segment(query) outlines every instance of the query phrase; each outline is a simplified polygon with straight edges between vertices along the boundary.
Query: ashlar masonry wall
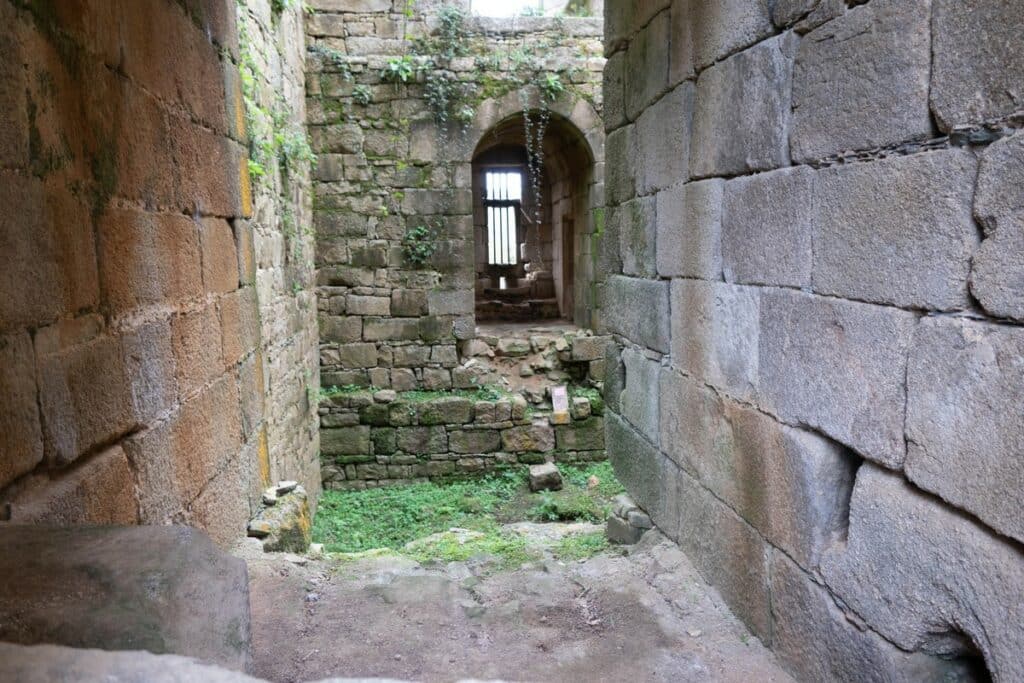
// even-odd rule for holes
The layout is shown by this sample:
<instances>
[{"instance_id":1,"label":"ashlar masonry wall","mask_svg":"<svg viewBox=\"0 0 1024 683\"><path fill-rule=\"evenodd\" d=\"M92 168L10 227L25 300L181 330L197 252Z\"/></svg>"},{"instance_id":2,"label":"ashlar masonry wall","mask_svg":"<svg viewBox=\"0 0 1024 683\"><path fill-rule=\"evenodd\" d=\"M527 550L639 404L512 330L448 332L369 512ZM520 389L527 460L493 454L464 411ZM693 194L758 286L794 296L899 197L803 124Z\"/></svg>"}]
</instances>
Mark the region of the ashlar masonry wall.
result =
<instances>
[{"instance_id":1,"label":"ashlar masonry wall","mask_svg":"<svg viewBox=\"0 0 1024 683\"><path fill-rule=\"evenodd\" d=\"M248 174L235 2L228 0L34 3L0 0L0 218L0 242L5 260L0 272L0 496L5 520L27 523L185 523L205 529L221 544L243 535L248 519L271 475L316 482L315 433L307 427L304 444L285 443L279 405L266 406L268 364L271 397L289 401L288 383L273 372L288 345L315 349L315 333L289 340L266 320L277 298L256 280L269 269L257 257L258 246L274 240L274 229L252 224L253 197ZM287 414L308 424L316 417L309 402Z\"/></svg>"},{"instance_id":2,"label":"ashlar masonry wall","mask_svg":"<svg viewBox=\"0 0 1024 683\"><path fill-rule=\"evenodd\" d=\"M604 292L605 325L618 337L606 384L608 452L622 480L663 530L680 544L738 614L803 680L938 680L949 674L1000 681L1024 680L1024 528L1020 511L1024 502L1024 194L1024 14L1015 0L730 1L650 0L607 5L605 86L607 230L602 261L611 273Z\"/></svg>"}]
</instances>

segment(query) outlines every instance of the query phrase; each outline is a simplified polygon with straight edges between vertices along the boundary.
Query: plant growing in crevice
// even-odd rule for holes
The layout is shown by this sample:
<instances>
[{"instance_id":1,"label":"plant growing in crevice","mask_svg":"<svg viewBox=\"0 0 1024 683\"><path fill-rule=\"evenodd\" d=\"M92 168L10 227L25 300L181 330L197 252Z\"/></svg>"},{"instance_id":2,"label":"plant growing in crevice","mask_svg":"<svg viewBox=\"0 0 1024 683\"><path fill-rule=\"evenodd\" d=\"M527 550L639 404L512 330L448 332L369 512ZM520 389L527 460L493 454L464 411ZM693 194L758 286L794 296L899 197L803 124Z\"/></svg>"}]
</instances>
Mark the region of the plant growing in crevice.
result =
<instances>
[{"instance_id":1,"label":"plant growing in crevice","mask_svg":"<svg viewBox=\"0 0 1024 683\"><path fill-rule=\"evenodd\" d=\"M407 83L415 78L418 71L418 66L416 61L412 55L404 55L399 57L395 57L388 59L381 71L381 77L383 81L390 83Z\"/></svg>"},{"instance_id":2,"label":"plant growing in crevice","mask_svg":"<svg viewBox=\"0 0 1024 683\"><path fill-rule=\"evenodd\" d=\"M433 256L437 247L433 232L428 226L418 225L407 229L402 241L402 253L407 262L416 267L421 267Z\"/></svg>"},{"instance_id":3,"label":"plant growing in crevice","mask_svg":"<svg viewBox=\"0 0 1024 683\"><path fill-rule=\"evenodd\" d=\"M354 102L360 105L365 106L369 105L372 100L372 94L368 85L361 84L354 87L352 95Z\"/></svg>"}]
</instances>

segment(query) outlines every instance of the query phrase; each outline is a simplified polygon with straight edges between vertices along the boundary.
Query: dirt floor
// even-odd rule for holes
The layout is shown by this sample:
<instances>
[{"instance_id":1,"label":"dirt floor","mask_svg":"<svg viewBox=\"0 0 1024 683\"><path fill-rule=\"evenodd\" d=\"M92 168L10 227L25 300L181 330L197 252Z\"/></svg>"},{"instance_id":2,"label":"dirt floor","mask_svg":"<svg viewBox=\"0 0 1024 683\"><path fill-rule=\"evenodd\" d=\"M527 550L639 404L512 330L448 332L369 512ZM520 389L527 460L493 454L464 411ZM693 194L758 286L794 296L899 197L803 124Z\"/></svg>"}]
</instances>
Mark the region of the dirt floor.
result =
<instances>
[{"instance_id":1,"label":"dirt floor","mask_svg":"<svg viewBox=\"0 0 1024 683\"><path fill-rule=\"evenodd\" d=\"M305 681L334 676L391 678L433 682L471 678L537 682L652 681L791 682L768 651L733 617L675 546L652 530L626 555L620 550L569 563L552 560L534 562L511 571L496 571L487 557L429 567L399 555L370 556L345 561L262 554L258 545L239 549L249 563L253 628L252 641L256 675L278 682ZM558 525L534 525L525 529L538 544L561 535Z\"/></svg>"}]
</instances>

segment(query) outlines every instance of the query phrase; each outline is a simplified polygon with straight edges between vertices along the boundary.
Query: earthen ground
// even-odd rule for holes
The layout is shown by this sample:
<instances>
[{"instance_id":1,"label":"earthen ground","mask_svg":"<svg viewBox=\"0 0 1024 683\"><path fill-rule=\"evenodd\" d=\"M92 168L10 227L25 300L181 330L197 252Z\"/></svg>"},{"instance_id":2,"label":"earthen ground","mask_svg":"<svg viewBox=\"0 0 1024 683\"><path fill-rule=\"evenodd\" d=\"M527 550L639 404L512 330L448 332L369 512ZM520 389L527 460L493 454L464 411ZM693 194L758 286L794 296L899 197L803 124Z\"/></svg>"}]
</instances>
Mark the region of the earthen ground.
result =
<instances>
[{"instance_id":1,"label":"earthen ground","mask_svg":"<svg viewBox=\"0 0 1024 683\"><path fill-rule=\"evenodd\" d=\"M487 573L487 562L454 563L428 568L400 556L370 557L348 562L310 559L302 566L282 555L249 554L255 675L282 683L338 676L391 678L422 681L453 681L466 678L564 682L629 681L791 682L770 653L736 620L676 547L651 531L627 556L620 551L566 564L552 561L523 566L517 570Z\"/></svg>"}]
</instances>

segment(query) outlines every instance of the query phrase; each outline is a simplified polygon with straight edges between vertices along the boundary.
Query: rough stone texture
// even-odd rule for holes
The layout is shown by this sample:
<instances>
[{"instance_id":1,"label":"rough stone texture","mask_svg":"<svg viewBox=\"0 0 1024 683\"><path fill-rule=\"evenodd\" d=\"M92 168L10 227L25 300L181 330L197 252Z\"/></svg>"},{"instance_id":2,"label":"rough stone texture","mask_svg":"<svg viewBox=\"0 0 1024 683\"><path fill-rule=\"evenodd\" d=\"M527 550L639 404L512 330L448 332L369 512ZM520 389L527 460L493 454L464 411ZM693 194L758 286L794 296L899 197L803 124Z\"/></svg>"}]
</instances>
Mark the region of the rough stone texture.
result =
<instances>
[{"instance_id":1,"label":"rough stone texture","mask_svg":"<svg viewBox=\"0 0 1024 683\"><path fill-rule=\"evenodd\" d=\"M748 284L806 287L811 284L812 262L812 241L815 225L815 173L807 167L798 167L731 180L725 184L722 212L721 243L722 265L726 281Z\"/></svg>"},{"instance_id":2,"label":"rough stone texture","mask_svg":"<svg viewBox=\"0 0 1024 683\"><path fill-rule=\"evenodd\" d=\"M852 499L848 543L826 556L822 566L826 583L855 612L883 636L901 648L940 654L963 654L975 649L982 654L993 681L1013 681L1024 677L1024 663L1019 656L1024 643L1024 632L1011 626L1024 620L1024 603L1006 598L1024 591L1024 557L1018 548L991 534L988 530L911 487L898 475L867 464L859 471Z\"/></svg>"},{"instance_id":3,"label":"rough stone texture","mask_svg":"<svg viewBox=\"0 0 1024 683\"><path fill-rule=\"evenodd\" d=\"M245 562L221 553L204 533L184 527L81 527L65 529L35 526L7 525L0 527L0 571L5 579L0 595L0 636L5 641L28 645L46 643L86 648L144 650L185 655L244 672L249 664L249 621L248 580Z\"/></svg>"},{"instance_id":4,"label":"rough stone texture","mask_svg":"<svg viewBox=\"0 0 1024 683\"><path fill-rule=\"evenodd\" d=\"M609 329L622 335L633 341L663 353L669 352L669 340L670 336L669 323L669 288L668 283L616 276L608 277L605 289L605 320Z\"/></svg>"},{"instance_id":5,"label":"rough stone texture","mask_svg":"<svg viewBox=\"0 0 1024 683\"><path fill-rule=\"evenodd\" d=\"M847 505L853 482L854 460L838 445L817 435L782 425L766 415L719 396L690 379L674 373L664 372L661 381L661 424L663 451L770 541L808 569L816 567L822 552L845 532Z\"/></svg>"},{"instance_id":6,"label":"rough stone texture","mask_svg":"<svg viewBox=\"0 0 1024 683\"><path fill-rule=\"evenodd\" d=\"M737 398L752 400L757 394L759 382L758 354L760 321L759 308L760 294L756 288L693 280L674 280L671 285L672 329L672 365L688 374Z\"/></svg>"},{"instance_id":7,"label":"rough stone texture","mask_svg":"<svg viewBox=\"0 0 1024 683\"><path fill-rule=\"evenodd\" d=\"M1020 411L1021 389L1024 385L1024 330L963 319L940 318L923 320L915 334L908 368L907 427L908 452L905 471L913 483L972 513L1000 533L1024 542L1024 520L1020 515L1024 494L1020 483L1024 478L1024 412Z\"/></svg>"},{"instance_id":8,"label":"rough stone texture","mask_svg":"<svg viewBox=\"0 0 1024 683\"><path fill-rule=\"evenodd\" d=\"M610 208L607 214L609 223L615 223L610 235L618 234L619 252L622 261L621 270L624 274L641 277L651 277L655 275L653 265L656 248L656 199L652 196L634 198L617 207Z\"/></svg>"},{"instance_id":9,"label":"rough stone texture","mask_svg":"<svg viewBox=\"0 0 1024 683\"><path fill-rule=\"evenodd\" d=\"M626 115L629 120L635 120L641 111L657 99L667 87L669 65L666 54L670 41L670 13L665 10L656 14L651 21L638 31L632 39L625 54L625 101Z\"/></svg>"},{"instance_id":10,"label":"rough stone texture","mask_svg":"<svg viewBox=\"0 0 1024 683\"><path fill-rule=\"evenodd\" d=\"M932 131L928 101L931 61L930 18L931 0L873 0L810 32L801 40L794 67L793 84L792 154L795 161L813 161L845 150L874 148L928 136Z\"/></svg>"},{"instance_id":11,"label":"rough stone texture","mask_svg":"<svg viewBox=\"0 0 1024 683\"><path fill-rule=\"evenodd\" d=\"M895 683L916 683L922 681L965 681L974 680L964 662L952 661L921 653L907 653L897 648L872 631L859 628L824 587L781 553L773 551L771 561L771 580L773 628L772 635L773 648L786 667L803 680L854 683L865 681L885 681Z\"/></svg>"},{"instance_id":12,"label":"rough stone texture","mask_svg":"<svg viewBox=\"0 0 1024 683\"><path fill-rule=\"evenodd\" d=\"M1024 133L1019 133L994 143L982 154L975 198L974 211L984 230L985 238L980 248L974 255L971 274L971 292L991 315L1024 321L1024 270L1020 266L1024 256Z\"/></svg>"},{"instance_id":13,"label":"rough stone texture","mask_svg":"<svg viewBox=\"0 0 1024 683\"><path fill-rule=\"evenodd\" d=\"M763 42L704 70L698 78L690 157L690 173L693 178L716 175L735 175L787 165L789 161L788 130L792 67L797 40L793 35L787 34Z\"/></svg>"},{"instance_id":14,"label":"rough stone texture","mask_svg":"<svg viewBox=\"0 0 1024 683\"><path fill-rule=\"evenodd\" d=\"M0 497L19 519L67 523L190 523L206 529L221 544L242 536L263 477L301 478L314 497L317 490L315 408L305 398L317 390L317 376L301 371L316 354L315 306L310 306L313 268L310 235L300 230L286 247L281 213L290 210L295 225L309 224L301 192L286 200L279 187L253 186L247 171L236 9L252 38L273 57L265 72L280 78L262 90L301 132L303 93L300 6L286 8L279 22L247 22L249 8L220 0L183 4L146 1L120 4L96 3L48 8L0 2L4 132L0 134L0 244L10 263L0 275L0 359L13 362L0 371ZM288 167L294 188L306 182L304 163ZM34 409L25 400L37 393Z\"/></svg>"},{"instance_id":15,"label":"rough stone texture","mask_svg":"<svg viewBox=\"0 0 1024 683\"><path fill-rule=\"evenodd\" d=\"M770 36L773 28L769 13L770 2L766 0L725 0L712 5L700 0L677 0L673 7L681 6L686 9L690 24L689 33L693 42L693 58L696 69L703 69L723 58Z\"/></svg>"},{"instance_id":16,"label":"rough stone texture","mask_svg":"<svg viewBox=\"0 0 1024 683\"><path fill-rule=\"evenodd\" d=\"M853 449L864 457L889 466L899 467L906 453L903 437L906 357L911 347L915 316L904 311L780 290L772 290L762 293L759 366L761 394L768 407L785 422L810 425Z\"/></svg>"},{"instance_id":17,"label":"rough stone texture","mask_svg":"<svg viewBox=\"0 0 1024 683\"><path fill-rule=\"evenodd\" d=\"M722 266L721 238L723 183L720 179L710 179L665 189L657 194L656 215L656 259L657 273L661 276L682 276L716 280L721 277Z\"/></svg>"},{"instance_id":18,"label":"rough stone texture","mask_svg":"<svg viewBox=\"0 0 1024 683\"><path fill-rule=\"evenodd\" d=\"M1002 117L1024 108L1024 91L1019 74L1024 72L1024 47L1017 38L1024 30L1024 20L1019 7L1011 0L934 0L932 23L934 56L931 95L932 108L941 127L947 131L956 125L974 123Z\"/></svg>"},{"instance_id":19,"label":"rough stone texture","mask_svg":"<svg viewBox=\"0 0 1024 683\"><path fill-rule=\"evenodd\" d=\"M977 163L968 151L950 150L879 161L869 165L856 165L821 171L817 176L815 186L818 207L814 243L814 290L820 293L899 306L945 310L965 308L969 304L967 289L971 255L977 246L978 239L970 208Z\"/></svg>"},{"instance_id":20,"label":"rough stone texture","mask_svg":"<svg viewBox=\"0 0 1024 683\"><path fill-rule=\"evenodd\" d=\"M781 27L796 26L798 32L804 32L843 14L847 8L845 0L776 0L772 8L772 19L776 26Z\"/></svg>"},{"instance_id":21,"label":"rough stone texture","mask_svg":"<svg viewBox=\"0 0 1024 683\"><path fill-rule=\"evenodd\" d=\"M691 82L685 82L666 94L648 108L637 118L634 130L638 157L645 161L638 165L637 189L640 194L646 195L674 184L685 182L689 172L689 151L691 120L693 115L694 86Z\"/></svg>"},{"instance_id":22,"label":"rough stone texture","mask_svg":"<svg viewBox=\"0 0 1024 683\"><path fill-rule=\"evenodd\" d=\"M287 493L278 497L273 505L265 505L249 524L249 535L260 538L265 552L287 552L304 553L309 546L312 539L312 524L307 495L304 489L300 486Z\"/></svg>"},{"instance_id":23,"label":"rough stone texture","mask_svg":"<svg viewBox=\"0 0 1024 683\"><path fill-rule=\"evenodd\" d=\"M686 473L680 471L678 475L679 532L678 543L703 576L714 583L729 606L762 641L770 641L770 626L768 572L768 548L757 532Z\"/></svg>"},{"instance_id":24,"label":"rough stone texture","mask_svg":"<svg viewBox=\"0 0 1024 683\"><path fill-rule=\"evenodd\" d=\"M660 365L633 348L625 348L622 354L622 361L625 368L625 387L620 397L621 415L650 442L657 445L659 441L658 426L659 411L658 404L658 382L660 371Z\"/></svg>"},{"instance_id":25,"label":"rough stone texture","mask_svg":"<svg viewBox=\"0 0 1024 683\"><path fill-rule=\"evenodd\" d=\"M530 490L535 492L545 490L560 490L563 484L561 474L554 463L546 463L542 464L529 466L529 482Z\"/></svg>"}]
</instances>

